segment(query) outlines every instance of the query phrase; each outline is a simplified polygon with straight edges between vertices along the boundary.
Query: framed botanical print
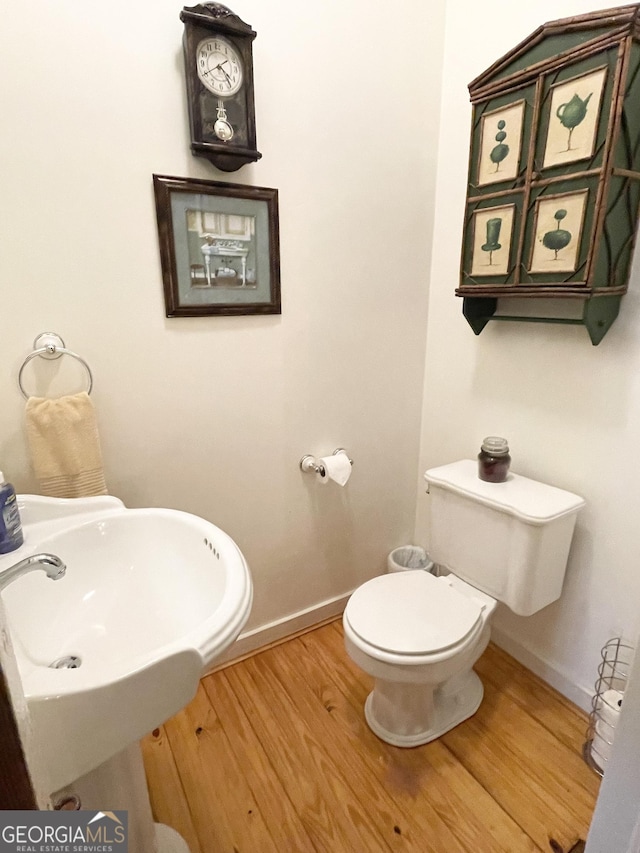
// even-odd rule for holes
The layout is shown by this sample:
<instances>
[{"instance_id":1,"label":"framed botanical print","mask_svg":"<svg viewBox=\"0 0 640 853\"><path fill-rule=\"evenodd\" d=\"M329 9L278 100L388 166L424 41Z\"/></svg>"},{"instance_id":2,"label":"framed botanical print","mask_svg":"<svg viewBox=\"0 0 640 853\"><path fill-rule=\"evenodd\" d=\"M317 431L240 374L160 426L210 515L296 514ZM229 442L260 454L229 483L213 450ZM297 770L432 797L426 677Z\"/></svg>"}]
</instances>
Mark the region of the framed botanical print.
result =
<instances>
[{"instance_id":1,"label":"framed botanical print","mask_svg":"<svg viewBox=\"0 0 640 853\"><path fill-rule=\"evenodd\" d=\"M602 97L607 71L606 66L593 71L554 85L550 102L550 114L543 160L543 168L560 165L590 158L593 155L600 113Z\"/></svg>"},{"instance_id":2,"label":"framed botanical print","mask_svg":"<svg viewBox=\"0 0 640 853\"><path fill-rule=\"evenodd\" d=\"M524 99L505 107L501 107L484 114L482 118L480 150L477 183L482 186L515 178L518 174L525 104Z\"/></svg>"},{"instance_id":3,"label":"framed botanical print","mask_svg":"<svg viewBox=\"0 0 640 853\"><path fill-rule=\"evenodd\" d=\"M537 200L534 218L534 237L532 254L528 269L530 273L558 273L575 272L577 265L578 251L581 243L585 209L588 198L588 190L584 189L576 192L543 197Z\"/></svg>"},{"instance_id":4,"label":"framed botanical print","mask_svg":"<svg viewBox=\"0 0 640 853\"><path fill-rule=\"evenodd\" d=\"M506 205L501 207L484 208L475 212L473 222L473 249L470 275L474 277L483 276L504 275L508 274L515 209L515 205Z\"/></svg>"}]
</instances>

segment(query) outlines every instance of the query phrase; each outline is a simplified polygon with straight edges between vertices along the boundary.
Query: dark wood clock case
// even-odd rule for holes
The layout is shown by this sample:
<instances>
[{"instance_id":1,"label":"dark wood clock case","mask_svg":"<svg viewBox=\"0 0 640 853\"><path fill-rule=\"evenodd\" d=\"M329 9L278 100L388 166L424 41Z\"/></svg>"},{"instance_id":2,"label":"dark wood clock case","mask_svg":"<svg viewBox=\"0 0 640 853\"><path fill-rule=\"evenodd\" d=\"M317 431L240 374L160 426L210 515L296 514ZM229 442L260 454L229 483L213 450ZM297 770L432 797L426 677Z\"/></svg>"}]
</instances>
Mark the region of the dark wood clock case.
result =
<instances>
[{"instance_id":1,"label":"dark wood clock case","mask_svg":"<svg viewBox=\"0 0 640 853\"><path fill-rule=\"evenodd\" d=\"M252 45L257 33L223 4L210 2L183 8L180 17L185 26L183 42L191 138L191 149L194 155L204 157L220 170L228 172L235 171L247 163L256 161L262 157L256 146L256 135ZM233 138L226 142L219 139L213 129L219 99L203 85L198 76L196 66L196 52L200 41L218 35L232 43L242 59L244 79L241 89L233 96L225 99L224 105L234 130Z\"/></svg>"}]
</instances>

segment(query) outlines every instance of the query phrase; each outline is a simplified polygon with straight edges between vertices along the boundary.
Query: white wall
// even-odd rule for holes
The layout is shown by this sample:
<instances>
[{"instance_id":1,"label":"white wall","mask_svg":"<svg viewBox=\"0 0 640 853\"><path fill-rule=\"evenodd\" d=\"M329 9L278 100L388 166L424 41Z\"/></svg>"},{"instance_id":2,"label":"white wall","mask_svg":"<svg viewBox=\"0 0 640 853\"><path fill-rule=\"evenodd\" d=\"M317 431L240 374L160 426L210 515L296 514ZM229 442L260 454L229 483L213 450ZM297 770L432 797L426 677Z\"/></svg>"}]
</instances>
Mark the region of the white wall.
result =
<instances>
[{"instance_id":1,"label":"white wall","mask_svg":"<svg viewBox=\"0 0 640 853\"><path fill-rule=\"evenodd\" d=\"M637 531L640 506L640 269L636 267L618 319L599 347L592 346L584 327L519 323L490 323L477 338L461 315L462 300L453 296L459 273L459 258L466 185L471 108L466 85L544 22L601 8L602 0L568 0L560 7L550 0L521 4L499 0L489 9L471 0L448 0L434 243L430 294L420 470L460 458L475 458L484 435L505 435L510 441L513 471L571 490L586 498L587 508L580 514L562 599L530 618L519 618L502 609L496 616L494 637L583 704L595 680L600 648L609 637L621 633L634 639L639 628L640 568L640 538ZM419 488L416 539L422 541L427 503L421 483Z\"/></svg>"},{"instance_id":2,"label":"white wall","mask_svg":"<svg viewBox=\"0 0 640 853\"><path fill-rule=\"evenodd\" d=\"M28 461L17 373L38 332L55 331L92 366L109 490L130 505L163 505L191 511L216 522L236 539L253 569L256 595L251 625L260 625L342 594L382 570L388 550L411 539L414 512L437 136L444 0L429 4L400 0L394 6L394 22L365 0L314 2L244 0L233 8L258 31L254 49L259 163L228 176L190 155L178 2L78 4L72 0L42 0L35 11L4 16L0 39L3 131L0 135L2 246L0 254L2 369L0 376L0 465L22 492L36 489ZM151 178L153 172L279 187L283 313L278 317L165 319ZM301 455L330 453L344 445L356 463L347 489L319 485L298 470ZM24 378L34 392L46 393L45 364L30 364ZM74 365L56 363L56 371L71 371Z\"/></svg>"}]
</instances>

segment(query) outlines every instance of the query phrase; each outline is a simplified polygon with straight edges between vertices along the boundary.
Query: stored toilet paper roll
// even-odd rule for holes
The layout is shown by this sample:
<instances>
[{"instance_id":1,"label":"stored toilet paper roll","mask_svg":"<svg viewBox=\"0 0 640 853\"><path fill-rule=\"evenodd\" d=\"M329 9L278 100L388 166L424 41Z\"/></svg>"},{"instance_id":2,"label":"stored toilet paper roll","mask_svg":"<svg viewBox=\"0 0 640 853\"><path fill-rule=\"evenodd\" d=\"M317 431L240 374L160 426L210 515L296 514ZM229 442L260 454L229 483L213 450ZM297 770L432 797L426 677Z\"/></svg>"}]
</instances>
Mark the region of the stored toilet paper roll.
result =
<instances>
[{"instance_id":1,"label":"stored toilet paper roll","mask_svg":"<svg viewBox=\"0 0 640 853\"><path fill-rule=\"evenodd\" d=\"M352 467L347 454L342 452L330 456L322 457L319 461L324 468L325 474L319 478L325 483L331 480L344 487L351 475Z\"/></svg>"},{"instance_id":2,"label":"stored toilet paper roll","mask_svg":"<svg viewBox=\"0 0 640 853\"><path fill-rule=\"evenodd\" d=\"M603 772L606 764L611 756L613 740L613 730L609 730L609 728L600 721L596 724L594 736L591 745L591 756ZM604 727L608 731L601 731Z\"/></svg>"},{"instance_id":3,"label":"stored toilet paper roll","mask_svg":"<svg viewBox=\"0 0 640 853\"><path fill-rule=\"evenodd\" d=\"M596 709L598 717L605 723L612 728L616 726L618 722L621 710L623 697L624 695L622 691L610 689L606 691L599 697Z\"/></svg>"},{"instance_id":4,"label":"stored toilet paper roll","mask_svg":"<svg viewBox=\"0 0 640 853\"><path fill-rule=\"evenodd\" d=\"M598 699L596 706L596 721L594 735L591 746L592 757L603 772L611 754L615 733L621 710L624 693L620 691L611 689L604 692Z\"/></svg>"}]
</instances>

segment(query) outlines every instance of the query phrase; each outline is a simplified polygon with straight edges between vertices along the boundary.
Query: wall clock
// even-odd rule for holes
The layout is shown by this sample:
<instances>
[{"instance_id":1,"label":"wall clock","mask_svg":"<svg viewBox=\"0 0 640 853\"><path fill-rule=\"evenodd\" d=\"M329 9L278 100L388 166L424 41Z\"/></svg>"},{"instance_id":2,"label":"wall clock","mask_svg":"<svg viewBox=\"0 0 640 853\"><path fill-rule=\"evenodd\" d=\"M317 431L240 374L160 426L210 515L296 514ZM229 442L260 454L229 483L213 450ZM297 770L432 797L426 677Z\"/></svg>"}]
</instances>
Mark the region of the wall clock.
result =
<instances>
[{"instance_id":1,"label":"wall clock","mask_svg":"<svg viewBox=\"0 0 640 853\"><path fill-rule=\"evenodd\" d=\"M223 4L211 2L183 8L180 17L185 26L183 41L192 151L194 155L204 157L222 171L235 171L247 163L256 161L262 157L256 146L252 45L256 32Z\"/></svg>"}]
</instances>

